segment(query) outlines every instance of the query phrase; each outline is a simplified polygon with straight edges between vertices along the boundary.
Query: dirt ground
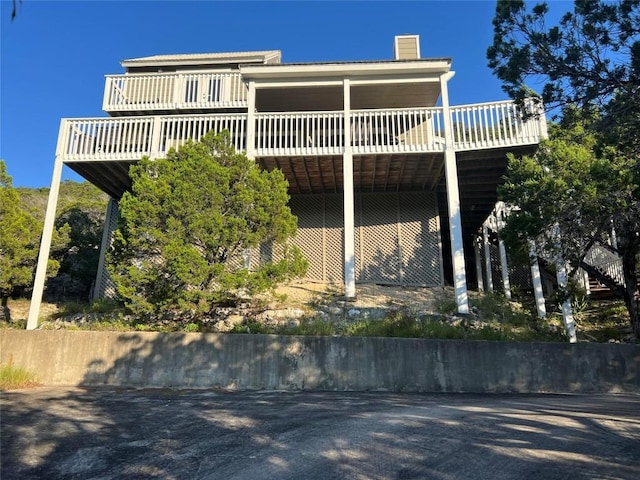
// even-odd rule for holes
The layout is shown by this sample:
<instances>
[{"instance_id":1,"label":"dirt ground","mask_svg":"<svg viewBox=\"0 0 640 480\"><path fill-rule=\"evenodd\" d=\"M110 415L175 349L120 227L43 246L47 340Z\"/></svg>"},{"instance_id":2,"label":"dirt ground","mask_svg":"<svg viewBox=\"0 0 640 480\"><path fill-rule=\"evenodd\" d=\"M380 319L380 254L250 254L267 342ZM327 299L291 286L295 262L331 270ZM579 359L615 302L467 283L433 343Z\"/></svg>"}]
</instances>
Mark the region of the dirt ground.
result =
<instances>
[{"instance_id":1,"label":"dirt ground","mask_svg":"<svg viewBox=\"0 0 640 480\"><path fill-rule=\"evenodd\" d=\"M414 310L427 311L436 311L436 302L439 298L448 297L453 298L453 289L449 287L413 287L389 286L370 284L357 284L355 300L351 300L347 303L354 308L406 307ZM308 282L296 282L278 288L276 294L285 296L284 300L280 302L280 306L298 307L307 306L337 304L343 304L345 299L343 295L344 291L342 286Z\"/></svg>"},{"instance_id":2,"label":"dirt ground","mask_svg":"<svg viewBox=\"0 0 640 480\"><path fill-rule=\"evenodd\" d=\"M297 281L278 288L274 299L269 302L272 308L302 309L308 311L320 309L342 308L365 309L380 308L389 309L408 308L414 311L422 311L433 312L437 311L436 300L446 297L453 298L453 289L449 287L414 287L388 286L369 284L356 284L356 300L345 301L343 285ZM10 299L8 304L12 322L26 321L28 314L30 301L26 299ZM57 304L42 302L40 317L46 319L57 313L59 309Z\"/></svg>"},{"instance_id":3,"label":"dirt ground","mask_svg":"<svg viewBox=\"0 0 640 480\"><path fill-rule=\"evenodd\" d=\"M9 299L8 306L12 322L22 321L26 321L28 316L30 303L30 299ZM52 303L42 302L41 306L40 315L41 318L47 318L59 311L58 306Z\"/></svg>"}]
</instances>

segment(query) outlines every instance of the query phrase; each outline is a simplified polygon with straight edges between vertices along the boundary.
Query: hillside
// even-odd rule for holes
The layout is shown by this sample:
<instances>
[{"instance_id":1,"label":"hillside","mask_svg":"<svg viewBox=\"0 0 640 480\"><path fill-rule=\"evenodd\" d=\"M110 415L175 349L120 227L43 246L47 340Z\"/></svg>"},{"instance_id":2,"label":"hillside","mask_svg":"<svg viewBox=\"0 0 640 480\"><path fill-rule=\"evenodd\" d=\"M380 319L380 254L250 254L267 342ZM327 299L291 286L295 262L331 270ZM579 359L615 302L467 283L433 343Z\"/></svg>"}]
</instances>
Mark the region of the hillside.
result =
<instances>
[{"instance_id":1,"label":"hillside","mask_svg":"<svg viewBox=\"0 0 640 480\"><path fill-rule=\"evenodd\" d=\"M61 183L56 216L56 228L67 223L71 227L70 241L59 259L61 265L57 275L46 282L45 298L50 301L88 301L96 273L108 196L88 182L80 183L68 180ZM49 188L32 188L18 187L16 190L25 209L41 222L44 220L49 192Z\"/></svg>"}]
</instances>

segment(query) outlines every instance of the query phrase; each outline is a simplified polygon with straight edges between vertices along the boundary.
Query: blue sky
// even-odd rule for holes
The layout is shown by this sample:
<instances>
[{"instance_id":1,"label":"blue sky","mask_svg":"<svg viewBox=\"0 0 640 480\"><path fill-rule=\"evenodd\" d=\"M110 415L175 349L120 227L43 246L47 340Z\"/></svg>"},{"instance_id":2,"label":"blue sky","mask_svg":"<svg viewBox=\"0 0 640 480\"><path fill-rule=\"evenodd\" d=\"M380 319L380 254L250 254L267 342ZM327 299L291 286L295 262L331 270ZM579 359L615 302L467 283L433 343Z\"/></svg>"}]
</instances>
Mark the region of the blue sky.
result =
<instances>
[{"instance_id":1,"label":"blue sky","mask_svg":"<svg viewBox=\"0 0 640 480\"><path fill-rule=\"evenodd\" d=\"M392 59L394 35L405 33L420 35L422 57L451 57L456 75L450 83L450 102L454 105L507 99L487 65L485 53L492 40L492 22L495 0L406 1L316 1L114 1L45 1L23 0L16 19L11 23L12 0L0 0L0 158L4 159L15 186L43 187L50 185L60 118L107 116L101 109L105 75L125 72L119 62L124 59L160 54L218 52L277 49L282 51L282 62ZM552 11L564 12L570 9L571 3L557 0L552 5ZM62 178L82 180L66 166Z\"/></svg>"}]
</instances>

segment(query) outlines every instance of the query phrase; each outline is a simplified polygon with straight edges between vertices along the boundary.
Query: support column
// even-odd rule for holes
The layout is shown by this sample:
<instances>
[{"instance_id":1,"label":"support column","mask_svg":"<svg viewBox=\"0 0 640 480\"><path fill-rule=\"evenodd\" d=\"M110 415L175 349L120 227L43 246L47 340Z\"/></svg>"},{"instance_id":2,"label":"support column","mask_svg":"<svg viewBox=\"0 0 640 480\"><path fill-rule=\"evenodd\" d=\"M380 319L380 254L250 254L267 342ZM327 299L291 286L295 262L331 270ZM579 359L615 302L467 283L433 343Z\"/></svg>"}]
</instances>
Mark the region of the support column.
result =
<instances>
[{"instance_id":1,"label":"support column","mask_svg":"<svg viewBox=\"0 0 640 480\"><path fill-rule=\"evenodd\" d=\"M255 114L255 107L256 95L255 82L251 80L248 85L247 104L247 116L246 139L246 153L248 157L254 159L255 157L255 139L256 135Z\"/></svg>"},{"instance_id":2,"label":"support column","mask_svg":"<svg viewBox=\"0 0 640 480\"><path fill-rule=\"evenodd\" d=\"M491 257L490 246L488 236L488 228L485 221L482 227L485 258L485 267L487 279L487 291L493 292L492 268L491 267Z\"/></svg>"},{"instance_id":3,"label":"support column","mask_svg":"<svg viewBox=\"0 0 640 480\"><path fill-rule=\"evenodd\" d=\"M162 134L162 117L158 116L154 116L153 121L151 133L151 142L149 158L156 159L160 158L161 132Z\"/></svg>"},{"instance_id":4,"label":"support column","mask_svg":"<svg viewBox=\"0 0 640 480\"><path fill-rule=\"evenodd\" d=\"M500 235L500 232L504 226L503 211L503 205L499 204L495 214L498 239L498 243L501 265L501 271L504 294L507 299L511 299L510 279L509 278L507 255L504 242Z\"/></svg>"},{"instance_id":5,"label":"support column","mask_svg":"<svg viewBox=\"0 0 640 480\"><path fill-rule=\"evenodd\" d=\"M343 201L344 215L344 269L345 297L348 299L355 299L356 295L355 282L355 242L354 203L353 168L353 155L352 151L349 124L350 120L350 79L344 79L343 88L344 103L345 147L343 155L343 191L344 197Z\"/></svg>"},{"instance_id":6,"label":"support column","mask_svg":"<svg viewBox=\"0 0 640 480\"><path fill-rule=\"evenodd\" d=\"M546 318L546 308L538 260L535 244L532 240L529 242L530 246L530 254L531 268L532 282L534 290L537 312L539 318Z\"/></svg>"},{"instance_id":7,"label":"support column","mask_svg":"<svg viewBox=\"0 0 640 480\"><path fill-rule=\"evenodd\" d=\"M503 239L499 238L499 249L501 264L501 270L503 286L504 294L507 299L511 299L511 293L509 276L506 250Z\"/></svg>"},{"instance_id":8,"label":"support column","mask_svg":"<svg viewBox=\"0 0 640 480\"><path fill-rule=\"evenodd\" d=\"M105 268L105 260L106 252L109 247L112 234L113 233L111 227L112 220L111 219L117 202L114 198L110 198L107 206L101 244L99 260L95 282L92 294L92 301L100 298L104 295L104 291L101 291L101 281Z\"/></svg>"},{"instance_id":9,"label":"support column","mask_svg":"<svg viewBox=\"0 0 640 480\"><path fill-rule=\"evenodd\" d=\"M481 257L480 240L479 236L474 239L474 254L476 270L478 287L478 291L484 291L484 287L482 266Z\"/></svg>"},{"instance_id":10,"label":"support column","mask_svg":"<svg viewBox=\"0 0 640 480\"><path fill-rule=\"evenodd\" d=\"M578 269L581 273L583 286L587 295L590 295L591 291L590 290L589 276L587 271L583 269Z\"/></svg>"},{"instance_id":11,"label":"support column","mask_svg":"<svg viewBox=\"0 0 640 480\"><path fill-rule=\"evenodd\" d=\"M575 329L575 323L573 315L571 302L568 294L567 285L567 273L565 263L561 251L561 239L559 226L556 224L554 227L554 235L556 243L557 252L556 257L556 277L560 294L564 299L562 303L562 313L565 330L570 343L576 343L577 339Z\"/></svg>"},{"instance_id":12,"label":"support column","mask_svg":"<svg viewBox=\"0 0 640 480\"><path fill-rule=\"evenodd\" d=\"M32 295L26 328L28 331L37 328L39 314L43 293L54 225L61 178L63 163L59 155L56 155L52 177L51 185L41 240ZM65 125L64 120L60 128L59 139L59 144L64 134L63 129Z\"/></svg>"},{"instance_id":13,"label":"support column","mask_svg":"<svg viewBox=\"0 0 640 480\"><path fill-rule=\"evenodd\" d=\"M617 253L618 247L617 237L613 221L614 220L611 220L611 231L610 235L611 245L616 251Z\"/></svg>"},{"instance_id":14,"label":"support column","mask_svg":"<svg viewBox=\"0 0 640 480\"><path fill-rule=\"evenodd\" d=\"M448 87L447 83L453 76L455 72L450 72L440 77L445 143L444 161L445 165L445 178L449 216L451 251L455 292L458 309L458 313L469 314L468 294L467 290L462 228L456 155L453 146L454 141L448 95Z\"/></svg>"}]
</instances>

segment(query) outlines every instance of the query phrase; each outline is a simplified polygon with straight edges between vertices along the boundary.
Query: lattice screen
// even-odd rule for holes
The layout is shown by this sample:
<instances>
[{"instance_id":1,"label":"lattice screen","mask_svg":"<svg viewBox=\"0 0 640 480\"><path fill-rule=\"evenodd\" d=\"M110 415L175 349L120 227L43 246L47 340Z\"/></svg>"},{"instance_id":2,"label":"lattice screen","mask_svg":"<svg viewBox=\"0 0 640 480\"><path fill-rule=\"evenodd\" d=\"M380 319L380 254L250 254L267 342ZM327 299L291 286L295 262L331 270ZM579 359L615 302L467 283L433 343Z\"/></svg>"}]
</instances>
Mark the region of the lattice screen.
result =
<instances>
[{"instance_id":1,"label":"lattice screen","mask_svg":"<svg viewBox=\"0 0 640 480\"><path fill-rule=\"evenodd\" d=\"M369 193L357 194L355 200L355 255L356 281L360 283L436 286L442 285L442 258L440 241L438 212L435 193L430 192L412 192L408 193ZM341 284L344 280L343 209L343 196L339 194L293 196L290 201L292 212L298 216L298 232L292 242L300 247L309 262L308 279L323 282ZM281 247L264 244L249 253L250 266L255 268L259 262L279 260L282 254ZM115 286L105 269L102 274L98 291L100 296L115 297ZM105 225L111 238L118 222L118 203L114 201Z\"/></svg>"},{"instance_id":2,"label":"lattice screen","mask_svg":"<svg viewBox=\"0 0 640 480\"><path fill-rule=\"evenodd\" d=\"M403 262L403 284L408 285L416 285L439 286L443 284L443 271L439 220L436 196L419 192L414 193L399 194L400 208L401 247Z\"/></svg>"},{"instance_id":3,"label":"lattice screen","mask_svg":"<svg viewBox=\"0 0 640 480\"><path fill-rule=\"evenodd\" d=\"M318 198L317 201L309 201L309 197L295 197L290 200L290 206L292 210L298 217L298 231L294 243L302 249L306 245L316 247L303 249L305 256L309 262L308 278L325 282L324 259L325 244L324 239L325 234L324 229L324 197Z\"/></svg>"},{"instance_id":4,"label":"lattice screen","mask_svg":"<svg viewBox=\"0 0 640 480\"><path fill-rule=\"evenodd\" d=\"M436 198L431 192L409 193L368 193L355 195L355 266L357 283L367 283L442 286L442 266ZM301 249L311 264L307 277L312 280L334 283L344 282L343 225L343 201L342 194L295 196L291 198L290 205L299 220L298 233L294 241Z\"/></svg>"},{"instance_id":5,"label":"lattice screen","mask_svg":"<svg viewBox=\"0 0 640 480\"><path fill-rule=\"evenodd\" d=\"M529 290L533 289L533 286L531 273L531 269L530 265L518 264L515 263L512 258L508 256L509 276L511 285L519 287L522 290Z\"/></svg>"},{"instance_id":6,"label":"lattice screen","mask_svg":"<svg viewBox=\"0 0 640 480\"><path fill-rule=\"evenodd\" d=\"M509 272L509 280L511 287L516 286L523 290L528 290L533 289L530 269L530 265L515 263L511 257L507 254L507 261ZM498 245L490 244L490 252L492 276L494 291L502 291L503 287L502 281L501 264ZM483 274L486 288L486 272L484 271L485 263L484 247L481 247L481 262L483 270Z\"/></svg>"},{"instance_id":7,"label":"lattice screen","mask_svg":"<svg viewBox=\"0 0 640 480\"><path fill-rule=\"evenodd\" d=\"M363 194L358 196L356 204L356 228L360 233L355 247L356 255L360 260L359 264L360 269L356 271L356 278L359 283L402 284L398 215L398 201L397 194Z\"/></svg>"},{"instance_id":8,"label":"lattice screen","mask_svg":"<svg viewBox=\"0 0 640 480\"><path fill-rule=\"evenodd\" d=\"M100 273L100 278L98 278L96 287L94 291L94 298L115 298L117 293L115 284L109 274L105 264L105 266ZM108 241L107 250L111 244L114 231L117 230L119 218L119 209L118 202L112 198L109 201L109 206L105 220L104 228L107 229ZM101 252L103 257L107 252Z\"/></svg>"}]
</instances>

